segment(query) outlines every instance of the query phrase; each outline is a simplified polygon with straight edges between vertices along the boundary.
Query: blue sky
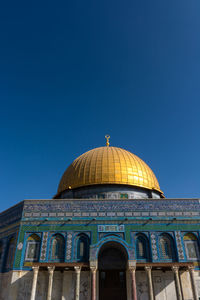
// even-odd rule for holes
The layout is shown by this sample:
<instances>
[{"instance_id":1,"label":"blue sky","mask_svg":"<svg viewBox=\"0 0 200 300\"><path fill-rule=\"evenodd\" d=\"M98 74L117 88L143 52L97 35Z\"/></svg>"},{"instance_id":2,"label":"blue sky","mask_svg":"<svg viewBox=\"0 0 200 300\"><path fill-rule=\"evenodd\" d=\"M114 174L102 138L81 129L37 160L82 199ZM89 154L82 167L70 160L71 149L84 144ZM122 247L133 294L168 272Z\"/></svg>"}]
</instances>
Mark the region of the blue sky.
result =
<instances>
[{"instance_id":1,"label":"blue sky","mask_svg":"<svg viewBox=\"0 0 200 300\"><path fill-rule=\"evenodd\" d=\"M65 169L79 155L92 148L105 145L105 134L111 134L111 145L124 148L136 154L149 164L158 178L161 188L167 197L200 197L200 157L199 121L200 109L200 0L170 0L141 0L121 1L117 0L85 1L69 1L1 1L0 8L0 133L1 194L0 211L5 209L24 199L41 198L51 198L56 192L59 181Z\"/></svg>"}]
</instances>

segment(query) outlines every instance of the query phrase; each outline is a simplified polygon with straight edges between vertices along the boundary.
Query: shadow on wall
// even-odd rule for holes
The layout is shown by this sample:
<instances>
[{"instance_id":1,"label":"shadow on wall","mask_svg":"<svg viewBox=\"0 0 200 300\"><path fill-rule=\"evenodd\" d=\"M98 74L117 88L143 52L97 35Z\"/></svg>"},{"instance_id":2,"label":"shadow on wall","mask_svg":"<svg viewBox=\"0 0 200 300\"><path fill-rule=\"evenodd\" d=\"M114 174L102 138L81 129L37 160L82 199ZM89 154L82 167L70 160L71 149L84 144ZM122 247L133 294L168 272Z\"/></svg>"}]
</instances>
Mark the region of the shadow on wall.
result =
<instances>
[{"instance_id":1,"label":"shadow on wall","mask_svg":"<svg viewBox=\"0 0 200 300\"><path fill-rule=\"evenodd\" d=\"M174 273L171 271L152 271L153 288L155 297L155 300L177 300L176 285L175 286ZM147 275L145 271L136 271L137 296L137 300L149 300L149 296L148 295L149 291L148 286ZM184 299L188 300L193 299L192 290L192 288L190 282L190 277L189 272L184 271L180 273L181 283L182 281L183 299Z\"/></svg>"},{"instance_id":2,"label":"shadow on wall","mask_svg":"<svg viewBox=\"0 0 200 300\"><path fill-rule=\"evenodd\" d=\"M0 274L0 300L29 300L31 295L32 282L33 278L33 272L29 271L15 271L2 274ZM177 300L175 283L174 279L174 275L172 271L152 271L153 286L155 298L155 300ZM53 279L52 300L61 300L63 294L67 300L75 300L75 287L76 275L74 271L55 271ZM138 300L149 300L148 289L147 275L145 271L136 271L136 279ZM48 282L48 270L44 271L39 271L38 279L37 281L36 300L46 300L47 296ZM91 294L90 295L91 290L90 271L81 271L80 300L90 300ZM193 298L189 272L183 271L180 274L181 283L183 291L183 299L188 300Z\"/></svg>"},{"instance_id":3,"label":"shadow on wall","mask_svg":"<svg viewBox=\"0 0 200 300\"><path fill-rule=\"evenodd\" d=\"M33 271L15 271L2 274L0 280L1 280L0 293L0 300L29 300L31 296L31 292L33 276ZM75 296L75 284L76 276L75 272L71 271L55 271L53 277L52 300L61 300L63 294L67 300L74 300ZM39 271L37 283L36 295L35 300L47 300L48 280L48 271ZM90 289L91 291L90 282L90 271L81 271L80 296L80 300L86 300L90 299Z\"/></svg>"}]
</instances>

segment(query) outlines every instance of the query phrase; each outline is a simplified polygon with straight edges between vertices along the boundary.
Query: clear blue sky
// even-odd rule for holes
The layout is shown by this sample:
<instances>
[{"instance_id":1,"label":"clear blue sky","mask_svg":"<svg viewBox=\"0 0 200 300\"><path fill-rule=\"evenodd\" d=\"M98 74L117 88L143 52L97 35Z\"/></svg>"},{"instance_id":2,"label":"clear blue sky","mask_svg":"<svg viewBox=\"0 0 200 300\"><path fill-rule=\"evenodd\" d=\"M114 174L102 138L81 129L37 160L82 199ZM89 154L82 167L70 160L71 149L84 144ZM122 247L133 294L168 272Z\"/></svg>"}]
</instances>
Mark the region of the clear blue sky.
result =
<instances>
[{"instance_id":1,"label":"clear blue sky","mask_svg":"<svg viewBox=\"0 0 200 300\"><path fill-rule=\"evenodd\" d=\"M1 1L0 8L0 157L1 172L0 177L1 194L0 211L26 198L51 198L56 192L57 186L64 170L79 155L92 148L105 145L105 134L111 134L111 145L124 148L136 154L149 164L155 173L162 189L167 197L200 197L200 119L200 0L146 0L56 1L9 1Z\"/></svg>"}]
</instances>

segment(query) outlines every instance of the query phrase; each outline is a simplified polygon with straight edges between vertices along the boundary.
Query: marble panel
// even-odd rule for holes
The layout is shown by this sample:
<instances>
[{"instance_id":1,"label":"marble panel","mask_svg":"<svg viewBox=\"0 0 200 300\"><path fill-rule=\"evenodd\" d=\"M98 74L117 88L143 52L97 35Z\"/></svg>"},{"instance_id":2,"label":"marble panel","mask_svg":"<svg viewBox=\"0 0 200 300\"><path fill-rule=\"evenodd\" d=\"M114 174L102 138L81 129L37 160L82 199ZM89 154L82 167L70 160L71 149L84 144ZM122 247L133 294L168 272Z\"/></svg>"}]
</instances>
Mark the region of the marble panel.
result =
<instances>
[{"instance_id":1,"label":"marble panel","mask_svg":"<svg viewBox=\"0 0 200 300\"><path fill-rule=\"evenodd\" d=\"M23 272L23 273L19 280L18 287L17 299L15 300L25 300L30 299L31 293L32 284L33 276L33 272Z\"/></svg>"},{"instance_id":2,"label":"marble panel","mask_svg":"<svg viewBox=\"0 0 200 300\"><path fill-rule=\"evenodd\" d=\"M8 298L8 292L10 288L12 273L11 271L6 273L1 273L0 290L0 300L4 300Z\"/></svg>"},{"instance_id":3,"label":"marble panel","mask_svg":"<svg viewBox=\"0 0 200 300\"><path fill-rule=\"evenodd\" d=\"M137 300L149 300L148 285L146 272L144 271L136 271L136 282L137 296Z\"/></svg>"},{"instance_id":4,"label":"marble panel","mask_svg":"<svg viewBox=\"0 0 200 300\"><path fill-rule=\"evenodd\" d=\"M36 299L39 300L46 300L47 296L48 279L48 271L42 271L40 270L38 274L37 286L36 291Z\"/></svg>"},{"instance_id":5,"label":"marble panel","mask_svg":"<svg viewBox=\"0 0 200 300\"><path fill-rule=\"evenodd\" d=\"M192 288L190 279L190 275L188 271L181 271L179 272L180 276L181 286L182 287L183 295L184 300L191 300L193 299Z\"/></svg>"},{"instance_id":6,"label":"marble panel","mask_svg":"<svg viewBox=\"0 0 200 300\"><path fill-rule=\"evenodd\" d=\"M63 277L63 273L62 273L59 271L55 271L53 276L53 280L52 295L52 299L50 300L56 300L61 299L62 295L62 287Z\"/></svg>"},{"instance_id":7,"label":"marble panel","mask_svg":"<svg viewBox=\"0 0 200 300\"><path fill-rule=\"evenodd\" d=\"M176 292L176 288L174 279L174 275L172 271L165 271L167 272L159 271L152 271L153 285L154 286L155 300L171 300L171 299L175 300L177 299Z\"/></svg>"},{"instance_id":8,"label":"marble panel","mask_svg":"<svg viewBox=\"0 0 200 300\"><path fill-rule=\"evenodd\" d=\"M80 300L89 300L91 297L91 284L90 275L90 271L81 271L80 282Z\"/></svg>"}]
</instances>

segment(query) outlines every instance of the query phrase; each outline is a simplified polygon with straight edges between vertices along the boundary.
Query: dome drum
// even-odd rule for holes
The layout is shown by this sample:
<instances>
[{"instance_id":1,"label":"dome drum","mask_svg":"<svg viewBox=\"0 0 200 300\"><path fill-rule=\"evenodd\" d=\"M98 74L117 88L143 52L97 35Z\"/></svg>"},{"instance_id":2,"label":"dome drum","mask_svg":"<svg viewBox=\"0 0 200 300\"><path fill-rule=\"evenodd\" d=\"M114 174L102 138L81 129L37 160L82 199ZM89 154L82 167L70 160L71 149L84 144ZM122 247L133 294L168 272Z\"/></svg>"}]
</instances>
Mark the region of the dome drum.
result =
<instances>
[{"instance_id":1,"label":"dome drum","mask_svg":"<svg viewBox=\"0 0 200 300\"><path fill-rule=\"evenodd\" d=\"M157 198L161 198L160 192L132 186L116 184L111 185L113 184L107 185L109 184L105 184L103 185L99 185L87 186L78 188L70 189L63 191L59 196L59 194L54 198L67 199L138 199Z\"/></svg>"}]
</instances>

